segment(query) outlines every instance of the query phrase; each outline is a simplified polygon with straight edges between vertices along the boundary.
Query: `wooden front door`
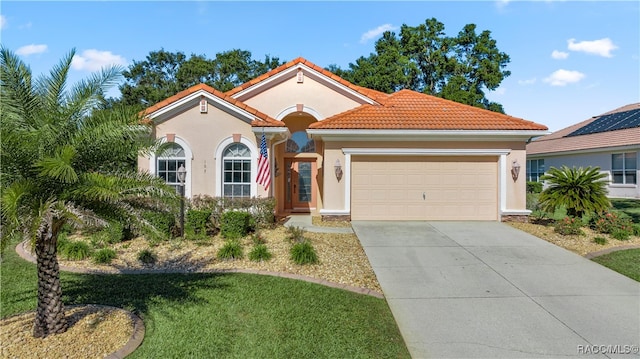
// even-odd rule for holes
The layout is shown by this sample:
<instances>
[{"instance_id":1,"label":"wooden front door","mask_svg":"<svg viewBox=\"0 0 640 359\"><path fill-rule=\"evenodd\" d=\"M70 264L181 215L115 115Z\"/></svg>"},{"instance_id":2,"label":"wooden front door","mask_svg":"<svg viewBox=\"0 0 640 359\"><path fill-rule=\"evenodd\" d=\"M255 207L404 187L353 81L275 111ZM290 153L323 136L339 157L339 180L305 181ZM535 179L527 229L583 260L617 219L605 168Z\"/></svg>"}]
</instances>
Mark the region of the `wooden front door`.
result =
<instances>
[{"instance_id":1,"label":"wooden front door","mask_svg":"<svg viewBox=\"0 0 640 359\"><path fill-rule=\"evenodd\" d=\"M294 158L286 159L285 198L286 209L296 212L307 212L316 207L316 203L317 181L316 182L317 171L316 160L303 158L299 159Z\"/></svg>"}]
</instances>

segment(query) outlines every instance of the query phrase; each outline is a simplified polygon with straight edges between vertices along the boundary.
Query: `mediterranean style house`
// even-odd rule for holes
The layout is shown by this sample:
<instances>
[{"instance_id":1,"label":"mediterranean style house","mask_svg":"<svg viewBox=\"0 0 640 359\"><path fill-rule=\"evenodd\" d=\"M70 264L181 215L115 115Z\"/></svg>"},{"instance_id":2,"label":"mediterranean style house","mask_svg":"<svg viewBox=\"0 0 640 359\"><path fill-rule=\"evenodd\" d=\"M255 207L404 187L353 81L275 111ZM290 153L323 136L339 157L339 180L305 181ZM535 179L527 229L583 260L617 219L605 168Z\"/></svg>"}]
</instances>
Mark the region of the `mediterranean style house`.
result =
<instances>
[{"instance_id":1,"label":"mediterranean style house","mask_svg":"<svg viewBox=\"0 0 640 359\"><path fill-rule=\"evenodd\" d=\"M624 106L586 120L537 139L527 145L527 179L531 181L538 181L546 169L553 167L559 168L565 165L569 167L599 167L601 172L607 173L609 182L608 187L608 197L631 198L640 198L640 187L637 182L640 175L640 102Z\"/></svg>"},{"instance_id":2,"label":"mediterranean style house","mask_svg":"<svg viewBox=\"0 0 640 359\"><path fill-rule=\"evenodd\" d=\"M408 90L387 94L354 85L303 58L297 58L230 91L223 93L203 84L193 86L145 110L145 117L154 125L154 135L164 143L162 151L138 159L139 169L158 175L173 185L178 185L178 168L186 169L185 197L197 195L244 197L275 197L279 215L303 212L319 215L326 219L341 218L355 220L476 220L499 221L526 219L526 179L520 168L526 161L525 147L530 138L547 134L547 126Z\"/></svg>"}]
</instances>

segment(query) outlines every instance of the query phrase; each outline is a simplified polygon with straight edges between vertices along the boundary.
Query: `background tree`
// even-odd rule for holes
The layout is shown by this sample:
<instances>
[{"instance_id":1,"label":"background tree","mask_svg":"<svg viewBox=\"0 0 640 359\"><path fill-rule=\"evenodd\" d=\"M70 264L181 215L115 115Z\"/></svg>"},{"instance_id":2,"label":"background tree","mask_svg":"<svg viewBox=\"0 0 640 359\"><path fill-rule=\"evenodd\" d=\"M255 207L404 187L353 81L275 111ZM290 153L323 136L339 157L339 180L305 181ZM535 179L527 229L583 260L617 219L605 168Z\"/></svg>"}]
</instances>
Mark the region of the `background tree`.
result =
<instances>
[{"instance_id":1,"label":"background tree","mask_svg":"<svg viewBox=\"0 0 640 359\"><path fill-rule=\"evenodd\" d=\"M0 52L0 123L2 134L0 153L2 184L0 188L1 239L3 246L13 239L29 239L35 248L37 263L37 310L33 330L34 336L41 337L66 331L67 327L62 300L57 253L58 234L65 223L103 225L109 220L117 220L136 231L149 234L157 233L151 224L143 220L142 211L150 209L169 212L178 199L175 191L158 178L148 174L139 173L131 166L119 162L136 156L140 150L152 148L151 128L141 124L135 110L125 107L93 112L108 87L114 85L121 75L118 67L108 68L66 91L67 77L75 51L71 52L47 75L34 80L30 70L12 51L2 48Z\"/></svg>"},{"instance_id":2,"label":"background tree","mask_svg":"<svg viewBox=\"0 0 640 359\"><path fill-rule=\"evenodd\" d=\"M547 186L541 193L539 199L539 203L542 209L553 214L556 209L564 206L566 208L568 217L581 218L585 213L601 212L606 210L612 206L607 196L607 173L601 173L598 167L579 168L563 166L560 168L551 167L540 179L546 182Z\"/></svg>"},{"instance_id":3,"label":"background tree","mask_svg":"<svg viewBox=\"0 0 640 359\"><path fill-rule=\"evenodd\" d=\"M220 91L227 91L282 64L277 57L265 56L264 62L252 59L249 51L236 49L216 54L214 60L201 55L192 54L189 58L182 52L173 53L162 50L149 52L144 61L135 61L123 74L126 80L119 88L122 95L120 102L127 105L136 105L148 107L196 84L205 83Z\"/></svg>"},{"instance_id":4,"label":"background tree","mask_svg":"<svg viewBox=\"0 0 640 359\"><path fill-rule=\"evenodd\" d=\"M358 85L389 93L405 88L437 96L458 102L503 113L501 104L489 101L486 97L485 91L495 90L510 73L504 69L510 60L509 56L498 49L496 41L492 39L489 30L476 34L476 25L468 24L454 37L446 37L444 24L432 18L417 26L402 25L398 36L393 32L386 32L376 43L376 52L371 54L367 58L361 57L349 65L349 69L344 70L335 65L330 65L327 69Z\"/></svg>"}]
</instances>

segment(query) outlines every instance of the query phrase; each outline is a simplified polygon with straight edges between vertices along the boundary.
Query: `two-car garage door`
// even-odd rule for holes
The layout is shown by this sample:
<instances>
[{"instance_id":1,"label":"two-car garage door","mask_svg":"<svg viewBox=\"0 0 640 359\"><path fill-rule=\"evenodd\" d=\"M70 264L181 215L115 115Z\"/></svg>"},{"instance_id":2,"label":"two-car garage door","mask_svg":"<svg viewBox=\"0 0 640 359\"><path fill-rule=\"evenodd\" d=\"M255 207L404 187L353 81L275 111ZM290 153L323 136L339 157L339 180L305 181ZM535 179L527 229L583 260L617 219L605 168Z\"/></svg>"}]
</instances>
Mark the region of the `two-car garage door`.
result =
<instances>
[{"instance_id":1,"label":"two-car garage door","mask_svg":"<svg viewBox=\"0 0 640 359\"><path fill-rule=\"evenodd\" d=\"M352 168L351 215L352 220L498 220L498 158L494 156L401 156L352 156Z\"/></svg>"}]
</instances>

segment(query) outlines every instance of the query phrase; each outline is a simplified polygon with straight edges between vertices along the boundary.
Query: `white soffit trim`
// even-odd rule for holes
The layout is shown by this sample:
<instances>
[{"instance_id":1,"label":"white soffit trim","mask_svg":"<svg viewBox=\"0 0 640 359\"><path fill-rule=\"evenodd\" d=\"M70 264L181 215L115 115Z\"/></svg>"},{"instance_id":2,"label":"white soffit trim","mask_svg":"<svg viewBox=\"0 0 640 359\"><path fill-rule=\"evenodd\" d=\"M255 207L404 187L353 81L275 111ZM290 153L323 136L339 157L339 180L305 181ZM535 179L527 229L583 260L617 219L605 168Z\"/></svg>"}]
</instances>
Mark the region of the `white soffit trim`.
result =
<instances>
[{"instance_id":1,"label":"white soffit trim","mask_svg":"<svg viewBox=\"0 0 640 359\"><path fill-rule=\"evenodd\" d=\"M213 95L205 90L199 90L191 94L160 109L147 116L151 119L156 118L173 111L194 100L199 100L203 96L222 107L227 109L232 112L234 112L250 121L256 118L254 115Z\"/></svg>"},{"instance_id":2,"label":"white soffit trim","mask_svg":"<svg viewBox=\"0 0 640 359\"><path fill-rule=\"evenodd\" d=\"M344 92L354 97L359 99L365 103L374 104L375 101L344 85L307 66L300 63L285 70L233 95L232 98L237 99L242 99L249 96L254 92L261 92L282 82L290 78L296 77L298 69L302 69L308 77Z\"/></svg>"},{"instance_id":3,"label":"white soffit trim","mask_svg":"<svg viewBox=\"0 0 640 359\"><path fill-rule=\"evenodd\" d=\"M373 130L363 129L359 130L345 129L308 129L307 133L313 137L319 137L326 141L343 141L348 140L371 141L432 141L436 140L445 141L467 141L471 140L486 141L495 141L526 140L541 133L547 133L542 131L521 131L491 130Z\"/></svg>"},{"instance_id":4,"label":"white soffit trim","mask_svg":"<svg viewBox=\"0 0 640 359\"><path fill-rule=\"evenodd\" d=\"M446 156L495 156L506 155L510 153L512 149L436 149L414 148L343 148L342 150L344 154L355 155L387 155L391 156L398 155L405 155Z\"/></svg>"}]
</instances>

